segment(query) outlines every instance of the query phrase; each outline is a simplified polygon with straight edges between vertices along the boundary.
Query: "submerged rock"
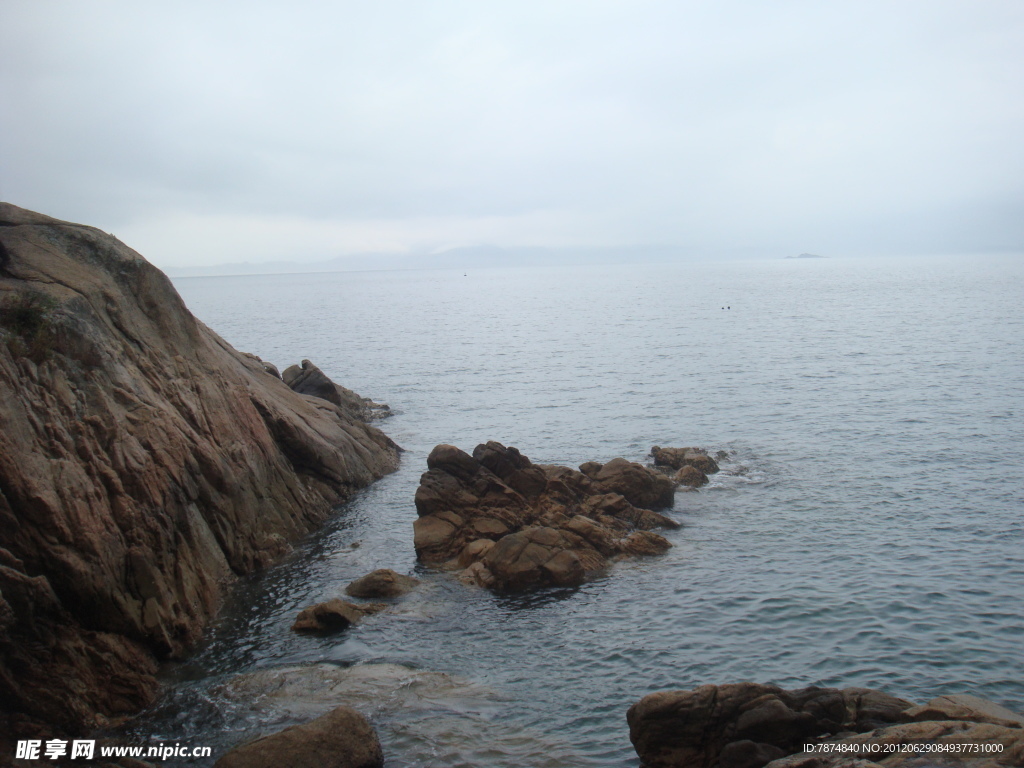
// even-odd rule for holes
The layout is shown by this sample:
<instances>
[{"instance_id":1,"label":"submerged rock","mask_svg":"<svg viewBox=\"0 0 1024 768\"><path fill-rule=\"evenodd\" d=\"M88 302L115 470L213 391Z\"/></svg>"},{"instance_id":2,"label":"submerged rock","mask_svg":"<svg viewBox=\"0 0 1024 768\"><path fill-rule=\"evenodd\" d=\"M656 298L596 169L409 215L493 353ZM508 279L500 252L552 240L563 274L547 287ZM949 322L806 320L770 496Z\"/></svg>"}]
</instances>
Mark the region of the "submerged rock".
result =
<instances>
[{"instance_id":1,"label":"submerged rock","mask_svg":"<svg viewBox=\"0 0 1024 768\"><path fill-rule=\"evenodd\" d=\"M318 527L337 503L398 466L398 448L389 438L332 403L300 395L269 373L258 359L238 352L189 313L167 277L122 243L98 230L0 204L0 609L0 745L10 724L19 732L78 735L147 704L155 693L157 660L185 655L216 610L229 578L266 565L288 549L288 543Z\"/></svg>"},{"instance_id":2,"label":"submerged rock","mask_svg":"<svg viewBox=\"0 0 1024 768\"><path fill-rule=\"evenodd\" d=\"M289 727L279 732L267 735L231 750L215 763L215 768L338 768L382 768L384 761L380 743L376 734L365 717L351 707L341 706L308 723Z\"/></svg>"},{"instance_id":3,"label":"submerged rock","mask_svg":"<svg viewBox=\"0 0 1024 768\"><path fill-rule=\"evenodd\" d=\"M391 598L403 595L415 588L420 582L414 577L399 574L391 569L378 569L350 583L345 590L346 594L354 597L367 599L374 598Z\"/></svg>"},{"instance_id":4,"label":"submerged rock","mask_svg":"<svg viewBox=\"0 0 1024 768\"><path fill-rule=\"evenodd\" d=\"M400 744L401 754L388 754L388 762L397 765L415 764L415 760L402 761L402 757L434 755L432 765L493 766L503 768L571 766L589 765L591 761L563 733L536 731L508 716L509 697L499 689L453 675L392 664L360 664L349 666L321 662L305 665L261 669L234 677L212 692L228 721L226 730L209 738L216 754L234 745L239 729L255 737L266 730L308 721L342 704L373 715L374 724L386 751L389 744Z\"/></svg>"},{"instance_id":5,"label":"submerged rock","mask_svg":"<svg viewBox=\"0 0 1024 768\"><path fill-rule=\"evenodd\" d=\"M591 462L582 467L587 473L553 465L536 465L514 448L491 442L477 446L472 456L451 445L439 445L431 452L415 498L419 518L414 522L414 543L421 562L451 568L463 568L462 581L498 590L520 590L538 586L573 586L582 583L588 575L605 567L611 557L627 554L660 554L670 548L669 542L649 529L679 527L670 517L634 505L623 493L611 490L619 487L636 499L664 504L674 486L668 478L641 465L618 459L603 465Z\"/></svg>"},{"instance_id":6,"label":"submerged rock","mask_svg":"<svg viewBox=\"0 0 1024 768\"><path fill-rule=\"evenodd\" d=\"M336 598L302 609L292 627L293 631L305 633L328 634L342 631L362 620L366 616L379 612L387 608L387 604L356 604Z\"/></svg>"},{"instance_id":7,"label":"submerged rock","mask_svg":"<svg viewBox=\"0 0 1024 768\"><path fill-rule=\"evenodd\" d=\"M743 683L718 686L708 684L689 691L665 691L648 695L632 706L627 714L631 740L645 768L847 768L876 766L875 759L887 766L919 765L923 755L928 766L1020 766L1024 757L1024 733L1021 716L977 697L940 697L923 708L876 690L857 688L838 689L813 687L787 691L772 685ZM892 749L894 745L955 744L999 745L990 750L922 751ZM851 745L804 752L807 745L820 743ZM854 745L869 745L859 751ZM928 717L922 722L906 722Z\"/></svg>"}]
</instances>

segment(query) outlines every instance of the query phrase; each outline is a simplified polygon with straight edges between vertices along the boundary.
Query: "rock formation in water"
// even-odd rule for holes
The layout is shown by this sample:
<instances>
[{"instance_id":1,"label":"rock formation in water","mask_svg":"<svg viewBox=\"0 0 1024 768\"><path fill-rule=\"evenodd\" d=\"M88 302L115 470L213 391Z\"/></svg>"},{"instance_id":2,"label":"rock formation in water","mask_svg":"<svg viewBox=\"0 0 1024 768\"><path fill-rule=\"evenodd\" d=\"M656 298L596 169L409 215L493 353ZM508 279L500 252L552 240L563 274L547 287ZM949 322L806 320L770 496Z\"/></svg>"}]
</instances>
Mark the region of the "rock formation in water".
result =
<instances>
[{"instance_id":1,"label":"rock formation in water","mask_svg":"<svg viewBox=\"0 0 1024 768\"><path fill-rule=\"evenodd\" d=\"M648 695L631 707L627 715L631 740L645 768L868 768L910 766L993 768L1024 765L1024 717L995 704L969 695L943 696L921 706L874 690L859 688L808 688L790 691L771 685L742 683L717 686L708 684L689 691L665 691ZM978 746L958 749L957 744Z\"/></svg>"},{"instance_id":2,"label":"rock formation in water","mask_svg":"<svg viewBox=\"0 0 1024 768\"><path fill-rule=\"evenodd\" d=\"M388 604L373 603L356 604L336 598L303 609L298 615L291 629L299 633L330 634L342 631L358 623L367 616L385 610Z\"/></svg>"},{"instance_id":3,"label":"rock formation in water","mask_svg":"<svg viewBox=\"0 0 1024 768\"><path fill-rule=\"evenodd\" d=\"M266 565L289 548L288 542L321 525L334 505L397 466L398 448L390 439L334 403L294 392L254 357L237 352L190 314L168 279L135 252L99 230L0 204L0 688L0 753L10 754L3 734L84 734L97 724L145 705L154 694L156 659L183 655L216 611L226 578Z\"/></svg>"},{"instance_id":4,"label":"rock formation in water","mask_svg":"<svg viewBox=\"0 0 1024 768\"><path fill-rule=\"evenodd\" d=\"M281 374L283 381L291 388L300 393L322 398L337 405L354 418L366 422L382 419L392 415L388 405L375 402L333 382L326 374L308 360L302 360L301 365L292 365Z\"/></svg>"},{"instance_id":5,"label":"rock formation in water","mask_svg":"<svg viewBox=\"0 0 1024 768\"><path fill-rule=\"evenodd\" d=\"M418 579L410 576L400 574L390 569L379 569L351 582L345 589L346 594L354 597L368 599L393 598L401 596L411 591L420 583Z\"/></svg>"},{"instance_id":6,"label":"rock formation in water","mask_svg":"<svg viewBox=\"0 0 1024 768\"><path fill-rule=\"evenodd\" d=\"M692 467L706 474L713 474L719 472L719 467L715 459L710 456L705 449L695 447L675 448L663 448L659 446L652 446L651 455L656 466L662 466L677 470L687 467Z\"/></svg>"},{"instance_id":7,"label":"rock formation in water","mask_svg":"<svg viewBox=\"0 0 1024 768\"><path fill-rule=\"evenodd\" d=\"M677 470L673 477L675 483L693 488L701 487L709 482L707 475L717 473L719 469L718 463L703 449L694 447L678 448L664 448L655 446L650 450L655 466L665 468Z\"/></svg>"},{"instance_id":8,"label":"rock formation in water","mask_svg":"<svg viewBox=\"0 0 1024 768\"><path fill-rule=\"evenodd\" d=\"M424 563L450 568L464 568L462 580L498 590L513 591L539 586L571 586L580 584L588 575L605 567L610 559L620 555L661 554L672 545L651 528L678 528L678 522L643 506L669 506L674 485L664 474L619 458L604 464L589 462L578 471L555 465L535 465L516 449L492 442L477 446L472 456L451 445L438 445L431 453L414 500L419 516L414 525L414 541L418 557Z\"/></svg>"}]
</instances>

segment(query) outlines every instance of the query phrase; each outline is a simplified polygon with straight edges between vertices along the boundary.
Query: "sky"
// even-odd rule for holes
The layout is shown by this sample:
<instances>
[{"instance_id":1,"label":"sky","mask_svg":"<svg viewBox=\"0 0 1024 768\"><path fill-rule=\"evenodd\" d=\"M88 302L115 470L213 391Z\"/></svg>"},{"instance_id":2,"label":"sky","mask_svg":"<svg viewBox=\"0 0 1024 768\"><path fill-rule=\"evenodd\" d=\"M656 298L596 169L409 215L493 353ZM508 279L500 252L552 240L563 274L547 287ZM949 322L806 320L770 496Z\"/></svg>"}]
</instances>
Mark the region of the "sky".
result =
<instances>
[{"instance_id":1,"label":"sky","mask_svg":"<svg viewBox=\"0 0 1024 768\"><path fill-rule=\"evenodd\" d=\"M1024 0L670 0L547 0L540 2L423 0L139 3L120 0L0 0L0 200L109 231L160 266L322 259L365 253L414 254L428 266L431 254L462 246L601 248L668 245L694 255L862 254L1024 252Z\"/></svg>"}]
</instances>

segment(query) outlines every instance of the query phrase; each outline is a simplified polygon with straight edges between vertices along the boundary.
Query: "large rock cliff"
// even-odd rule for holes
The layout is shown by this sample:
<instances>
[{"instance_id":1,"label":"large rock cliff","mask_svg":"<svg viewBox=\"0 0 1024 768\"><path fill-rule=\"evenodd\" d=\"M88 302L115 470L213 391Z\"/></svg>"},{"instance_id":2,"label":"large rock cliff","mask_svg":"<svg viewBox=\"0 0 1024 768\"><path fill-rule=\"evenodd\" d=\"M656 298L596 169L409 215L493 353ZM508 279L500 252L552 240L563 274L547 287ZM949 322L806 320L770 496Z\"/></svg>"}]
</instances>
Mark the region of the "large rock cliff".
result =
<instances>
[{"instance_id":1,"label":"large rock cliff","mask_svg":"<svg viewBox=\"0 0 1024 768\"><path fill-rule=\"evenodd\" d=\"M397 466L398 448L387 436L328 401L294 392L251 356L239 353L190 314L168 279L134 251L99 230L0 204L0 691L0 754L8 754L4 734L86 733L89 728L146 704L154 694L156 660L184 654L217 609L225 579L262 566L289 549L287 543L320 525L335 504Z\"/></svg>"}]
</instances>

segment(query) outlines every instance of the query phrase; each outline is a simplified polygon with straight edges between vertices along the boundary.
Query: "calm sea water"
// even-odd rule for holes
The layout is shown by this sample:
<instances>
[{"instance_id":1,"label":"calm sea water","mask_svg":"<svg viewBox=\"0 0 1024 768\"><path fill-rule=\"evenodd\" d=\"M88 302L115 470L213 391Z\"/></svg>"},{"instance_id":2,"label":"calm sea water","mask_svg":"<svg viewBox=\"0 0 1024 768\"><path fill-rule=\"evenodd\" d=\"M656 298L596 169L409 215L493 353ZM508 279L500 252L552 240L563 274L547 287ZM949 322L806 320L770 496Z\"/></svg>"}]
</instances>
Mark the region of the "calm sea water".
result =
<instances>
[{"instance_id":1,"label":"calm sea water","mask_svg":"<svg viewBox=\"0 0 1024 768\"><path fill-rule=\"evenodd\" d=\"M391 766L636 766L624 717L628 706L652 690L751 680L783 685L871 686L918 701L965 690L1024 710L1024 262L967 256L961 259L819 260L506 270L394 272L178 279L175 284L194 313L236 346L283 367L308 357L341 383L397 411L382 427L407 450L400 470L361 494L284 563L243 583L197 656L167 672L171 691L138 732L160 739L223 746L351 701L374 720ZM732 454L708 488L678 495L672 514L683 523L667 556L622 563L581 588L505 598L459 585L450 575L418 572L412 547L413 495L430 448L445 441L469 450L490 438L517 447L535 461L571 465L621 456L642 461L652 445L698 445ZM426 584L393 609L342 635L323 639L296 636L288 629L300 607L338 595L348 581L380 566L419 574ZM301 664L299 691L328 663L365 677L303 706L257 676L241 693L231 676L259 671L280 682L281 669Z\"/></svg>"}]
</instances>

